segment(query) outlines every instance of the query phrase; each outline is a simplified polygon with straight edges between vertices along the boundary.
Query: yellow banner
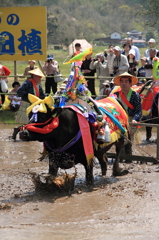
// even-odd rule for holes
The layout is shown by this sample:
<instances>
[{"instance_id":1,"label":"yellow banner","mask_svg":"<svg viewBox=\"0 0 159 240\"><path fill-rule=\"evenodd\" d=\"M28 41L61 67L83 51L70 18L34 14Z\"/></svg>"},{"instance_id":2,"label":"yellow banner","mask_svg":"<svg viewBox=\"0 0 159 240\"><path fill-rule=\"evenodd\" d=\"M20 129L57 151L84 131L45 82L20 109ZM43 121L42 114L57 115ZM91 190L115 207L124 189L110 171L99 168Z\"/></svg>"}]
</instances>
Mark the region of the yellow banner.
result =
<instances>
[{"instance_id":1,"label":"yellow banner","mask_svg":"<svg viewBox=\"0 0 159 240\"><path fill-rule=\"evenodd\" d=\"M24 61L32 59L37 60L45 60L47 52L47 35L46 31L47 27L47 16L46 7L42 7L16 7L0 8L0 61Z\"/></svg>"}]
</instances>

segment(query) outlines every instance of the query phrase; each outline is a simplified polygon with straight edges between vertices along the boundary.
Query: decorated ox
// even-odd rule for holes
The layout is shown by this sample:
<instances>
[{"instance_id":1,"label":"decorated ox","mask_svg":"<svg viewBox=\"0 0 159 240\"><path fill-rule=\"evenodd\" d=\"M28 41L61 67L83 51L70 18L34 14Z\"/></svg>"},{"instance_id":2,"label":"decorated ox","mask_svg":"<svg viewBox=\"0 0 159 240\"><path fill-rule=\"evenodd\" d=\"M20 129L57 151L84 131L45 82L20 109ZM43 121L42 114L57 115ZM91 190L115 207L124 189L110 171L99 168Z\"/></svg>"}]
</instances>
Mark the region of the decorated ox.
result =
<instances>
[{"instance_id":1,"label":"decorated ox","mask_svg":"<svg viewBox=\"0 0 159 240\"><path fill-rule=\"evenodd\" d=\"M58 168L67 169L72 167L76 164L81 163L85 167L86 173L86 180L88 184L93 184L93 159L95 155L97 157L101 166L102 175L106 175L107 167L107 161L106 152L115 144L117 156L113 166L113 175L115 176L124 174L119 167L119 157L120 151L124 143L125 136L128 136L128 119L124 110L121 106L115 99L109 97L96 102L100 110L103 111L103 116L109 125L110 133L110 139L106 142L102 144L98 144L96 141L96 114L93 106L94 106L92 101L90 105L93 110L92 112L86 112L86 108L78 104L69 105L62 108L50 108L50 103L48 104L51 98L50 96L42 100L38 99L34 95L29 95L29 99L32 104L27 110L31 123L24 125L20 128L20 139L27 141L37 141L44 142L44 146L48 153L49 157L49 173L55 176L57 175Z\"/></svg>"},{"instance_id":2,"label":"decorated ox","mask_svg":"<svg viewBox=\"0 0 159 240\"><path fill-rule=\"evenodd\" d=\"M159 99L158 101L159 93L158 95L159 89L159 83L156 81L149 80L146 84L144 84L142 88L139 92L141 98L142 106L142 120L145 121L146 119L146 123L150 123L159 124ZM146 127L146 139L148 142L152 135L151 133L152 131L152 127Z\"/></svg>"},{"instance_id":3,"label":"decorated ox","mask_svg":"<svg viewBox=\"0 0 159 240\"><path fill-rule=\"evenodd\" d=\"M157 81L150 80L146 82L146 83L139 86L134 85L133 87L132 85L132 89L140 94L142 107L142 121L146 123L148 123L159 124L159 82ZM146 139L148 142L152 135L151 133L152 131L152 127L146 127ZM118 85L112 92L119 90L120 88Z\"/></svg>"},{"instance_id":4,"label":"decorated ox","mask_svg":"<svg viewBox=\"0 0 159 240\"><path fill-rule=\"evenodd\" d=\"M146 123L150 123L159 124L159 93L159 58L155 57L153 60L153 67L152 72L153 80L150 80L141 86L133 86L133 90L138 92L140 94L142 106L142 120L146 122ZM152 127L146 127L146 139L148 142L152 135L151 133L152 131Z\"/></svg>"}]
</instances>

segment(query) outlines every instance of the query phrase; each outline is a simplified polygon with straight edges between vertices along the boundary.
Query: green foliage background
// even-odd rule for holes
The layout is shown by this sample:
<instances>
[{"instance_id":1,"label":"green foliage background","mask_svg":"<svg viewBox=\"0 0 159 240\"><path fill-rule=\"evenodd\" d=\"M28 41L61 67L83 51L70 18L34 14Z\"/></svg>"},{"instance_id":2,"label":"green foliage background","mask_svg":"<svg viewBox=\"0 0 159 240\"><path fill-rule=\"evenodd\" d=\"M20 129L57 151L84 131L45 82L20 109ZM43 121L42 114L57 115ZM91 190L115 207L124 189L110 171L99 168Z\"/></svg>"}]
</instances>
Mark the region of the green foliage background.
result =
<instances>
[{"instance_id":1,"label":"green foliage background","mask_svg":"<svg viewBox=\"0 0 159 240\"><path fill-rule=\"evenodd\" d=\"M0 7L35 6L47 6L47 19L48 41L49 44L55 44L68 45L75 39L81 39L86 38L89 42L93 42L93 39L103 37L109 37L113 31L119 31L122 35L123 38L127 36L126 32L136 29L143 32L145 36L147 32L151 30L151 27L147 26L146 19L152 19L152 10L158 13L159 1L157 0L113 0L55 0L0 0ZM148 13L150 13L151 18L148 18ZM35 16L39 13L35 13ZM143 14L147 14L146 16Z\"/></svg>"}]
</instances>

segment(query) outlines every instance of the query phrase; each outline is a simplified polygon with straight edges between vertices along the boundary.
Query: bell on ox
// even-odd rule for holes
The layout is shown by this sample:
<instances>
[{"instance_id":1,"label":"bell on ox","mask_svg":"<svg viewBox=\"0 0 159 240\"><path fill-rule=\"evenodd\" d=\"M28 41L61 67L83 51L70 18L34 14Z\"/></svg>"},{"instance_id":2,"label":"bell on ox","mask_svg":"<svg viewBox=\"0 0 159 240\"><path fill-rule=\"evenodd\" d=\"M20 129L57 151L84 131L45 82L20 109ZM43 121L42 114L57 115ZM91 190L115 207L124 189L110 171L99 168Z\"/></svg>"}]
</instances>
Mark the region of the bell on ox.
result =
<instances>
[{"instance_id":1,"label":"bell on ox","mask_svg":"<svg viewBox=\"0 0 159 240\"><path fill-rule=\"evenodd\" d=\"M97 141L99 144L108 143L110 142L110 131L109 126L106 120L102 118L104 117L102 115L98 115L97 118L98 129L97 132Z\"/></svg>"}]
</instances>

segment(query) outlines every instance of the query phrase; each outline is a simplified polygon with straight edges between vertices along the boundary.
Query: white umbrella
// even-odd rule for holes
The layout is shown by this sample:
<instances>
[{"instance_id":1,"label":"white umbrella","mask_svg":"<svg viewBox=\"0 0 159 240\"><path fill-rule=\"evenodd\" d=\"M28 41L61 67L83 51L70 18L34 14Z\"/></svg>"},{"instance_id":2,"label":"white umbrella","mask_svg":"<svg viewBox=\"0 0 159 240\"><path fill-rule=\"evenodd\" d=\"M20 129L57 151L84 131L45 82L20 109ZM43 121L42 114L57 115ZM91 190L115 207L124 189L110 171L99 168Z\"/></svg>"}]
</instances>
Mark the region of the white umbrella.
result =
<instances>
[{"instance_id":1,"label":"white umbrella","mask_svg":"<svg viewBox=\"0 0 159 240\"><path fill-rule=\"evenodd\" d=\"M80 43L81 45L81 52L82 52L87 49L90 48L92 48L92 45L88 42L86 41L88 40L82 39L76 39L69 45L68 50L69 48L69 55L71 58L73 54L76 50L75 49L75 45L76 43Z\"/></svg>"}]
</instances>

